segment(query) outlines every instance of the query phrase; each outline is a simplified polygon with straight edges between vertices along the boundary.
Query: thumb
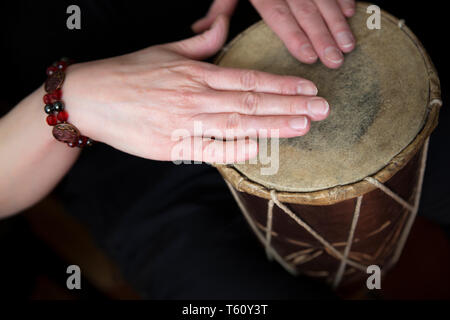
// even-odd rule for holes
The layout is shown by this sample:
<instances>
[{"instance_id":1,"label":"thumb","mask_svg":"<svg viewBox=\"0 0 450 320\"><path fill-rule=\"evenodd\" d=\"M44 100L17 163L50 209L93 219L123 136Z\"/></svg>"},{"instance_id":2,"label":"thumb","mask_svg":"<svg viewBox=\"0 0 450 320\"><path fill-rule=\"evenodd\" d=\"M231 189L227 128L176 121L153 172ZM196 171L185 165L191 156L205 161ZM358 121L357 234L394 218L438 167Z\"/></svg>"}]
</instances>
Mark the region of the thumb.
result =
<instances>
[{"instance_id":1,"label":"thumb","mask_svg":"<svg viewBox=\"0 0 450 320\"><path fill-rule=\"evenodd\" d=\"M165 45L166 48L190 59L201 60L205 59L215 54L224 44L227 38L229 23L229 18L224 15L219 15L214 22L210 29L199 35L180 41L170 43Z\"/></svg>"},{"instance_id":2,"label":"thumb","mask_svg":"<svg viewBox=\"0 0 450 320\"><path fill-rule=\"evenodd\" d=\"M195 33L199 33L208 29L219 15L222 14L226 15L230 17L233 13L239 0L215 0L211 6L206 16L196 21L191 27Z\"/></svg>"}]
</instances>

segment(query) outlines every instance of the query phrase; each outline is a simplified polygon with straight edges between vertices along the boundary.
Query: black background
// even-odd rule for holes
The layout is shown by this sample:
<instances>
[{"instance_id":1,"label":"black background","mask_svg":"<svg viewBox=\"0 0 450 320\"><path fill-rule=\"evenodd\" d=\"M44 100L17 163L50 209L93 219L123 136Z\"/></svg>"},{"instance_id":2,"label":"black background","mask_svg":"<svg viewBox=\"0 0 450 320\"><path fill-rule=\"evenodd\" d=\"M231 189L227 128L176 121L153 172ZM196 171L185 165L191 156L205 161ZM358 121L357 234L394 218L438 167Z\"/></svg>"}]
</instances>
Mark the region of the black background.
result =
<instances>
[{"instance_id":1,"label":"black background","mask_svg":"<svg viewBox=\"0 0 450 320\"><path fill-rule=\"evenodd\" d=\"M201 0L189 1L166 0L162 1L3 1L0 7L2 38L2 75L3 81L0 100L1 113L6 112L45 80L45 67L62 56L69 56L77 61L86 61L127 53L155 44L182 39L193 35L189 25L205 14L210 2ZM178 206L183 203L208 208L217 207L217 203L230 203L216 209L214 219L227 226L243 223L235 206L223 184L217 185L218 175L208 167L194 168L179 167L173 171L172 165L140 159L123 154L107 146L99 145L83 155L58 188L56 192L73 214L88 226L101 245L114 259L132 265L124 267L125 274L132 275L139 266L145 265L144 256L153 252L143 252L141 257L129 254L144 240L136 235L145 234L145 228L153 228L140 223L148 208L157 201L156 210L166 210L176 217L182 209ZM432 59L440 75L444 105L442 109L439 126L432 136L420 214L437 222L448 229L450 225L450 179L448 139L450 131L450 114L446 105L449 82L449 60L447 52L448 31L445 1L397 1L372 1L399 18L405 19L407 24L422 42ZM5 278L2 284L8 284L19 291L26 286L26 276L30 266L36 263L24 240L27 232L19 223L19 232L5 232L4 242L0 231L0 247L4 253L1 259ZM231 22L230 39L260 18L246 0L241 1ZM66 7L71 4L78 4L81 9L81 30L67 30L66 25ZM196 217L198 224L190 231L200 233L211 226L203 221L210 217L206 214ZM158 288L152 288L149 297L169 297L171 291L158 296ZM154 246L161 248L168 245L161 236ZM192 277L198 276L204 270L193 264L186 267L200 268ZM177 227L171 226L164 234L179 231ZM187 292L184 297L199 297L198 293ZM164 268L168 258L161 259L159 268ZM192 215L179 223L191 223ZM193 194L200 195L198 200L192 200ZM128 218L124 218L121 212L129 212ZM261 253L254 260L264 259ZM128 188L117 188L120 183ZM207 240L199 238L197 244ZM173 250L183 250L175 245ZM216 297L212 292L207 297ZM208 176L203 179L199 175Z\"/></svg>"}]
</instances>

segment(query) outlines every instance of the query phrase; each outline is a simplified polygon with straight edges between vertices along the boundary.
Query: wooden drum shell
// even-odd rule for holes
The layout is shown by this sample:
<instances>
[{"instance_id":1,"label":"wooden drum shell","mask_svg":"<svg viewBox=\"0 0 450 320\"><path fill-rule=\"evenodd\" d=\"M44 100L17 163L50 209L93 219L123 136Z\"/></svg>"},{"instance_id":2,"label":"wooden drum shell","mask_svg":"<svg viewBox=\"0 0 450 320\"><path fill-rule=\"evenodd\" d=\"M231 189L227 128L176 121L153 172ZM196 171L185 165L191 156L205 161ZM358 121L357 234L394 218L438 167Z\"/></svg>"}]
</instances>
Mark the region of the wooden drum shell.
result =
<instances>
[{"instance_id":1,"label":"wooden drum shell","mask_svg":"<svg viewBox=\"0 0 450 320\"><path fill-rule=\"evenodd\" d=\"M422 104L426 111L426 119L418 135L396 155L379 171L371 174L369 178L386 187L410 205L408 210L390 195L366 179L325 189L308 192L290 192L267 187L250 179L233 165L215 165L226 181L251 227L268 252L269 257L273 257L289 271L295 274L303 274L324 280L330 283L334 281L343 260L335 254L343 255L348 241L352 222L355 216L358 198L362 202L347 259L357 263L359 267L346 263L340 284L346 284L367 279L366 266L377 265L385 271L392 267L402 249L401 239L408 235L409 228L416 214L425 165L426 153L429 137L437 125L440 108L442 104L439 79L432 62L420 42L404 23L383 10L382 15L386 20L399 27L414 44L423 59L426 70L425 78L429 87L426 99ZM331 250L303 227L273 201L274 191L277 201L305 223L332 246ZM268 238L269 207L273 204L270 234ZM245 31L228 45L228 49L241 40ZM229 50L224 50L216 59L218 65ZM358 3L359 10L364 10L370 4ZM252 26L247 31L258 26Z\"/></svg>"}]
</instances>

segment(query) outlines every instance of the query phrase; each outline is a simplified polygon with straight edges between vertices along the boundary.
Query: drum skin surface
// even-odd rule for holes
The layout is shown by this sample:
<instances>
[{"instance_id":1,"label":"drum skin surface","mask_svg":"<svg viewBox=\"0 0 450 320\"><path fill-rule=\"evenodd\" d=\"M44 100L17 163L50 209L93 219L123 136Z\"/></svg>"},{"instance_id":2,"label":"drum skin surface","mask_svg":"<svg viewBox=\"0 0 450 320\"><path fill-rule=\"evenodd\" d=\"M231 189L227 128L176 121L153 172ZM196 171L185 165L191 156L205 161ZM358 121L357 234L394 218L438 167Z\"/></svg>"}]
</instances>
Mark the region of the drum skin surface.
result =
<instances>
[{"instance_id":1,"label":"drum skin surface","mask_svg":"<svg viewBox=\"0 0 450 320\"><path fill-rule=\"evenodd\" d=\"M346 55L344 65L337 70L328 69L320 61L312 65L304 64L293 58L279 39L264 22L257 23L245 31L229 46L227 52L218 61L219 66L259 70L278 74L299 76L313 81L319 89L318 95L324 97L330 103L331 113L326 120L312 123L310 132L305 136L287 139L280 139L279 168L278 173L271 175L261 175L261 168L268 165L240 164L234 167L252 180L266 187L281 191L306 192L325 189L358 181L379 171L414 139L422 128L427 115L427 106L429 99L429 82L426 62L416 44L395 22L383 15L381 21L381 29L369 30L365 22L369 16L366 12L367 6L359 5L356 14L348 21L357 41L356 50Z\"/></svg>"},{"instance_id":2,"label":"drum skin surface","mask_svg":"<svg viewBox=\"0 0 450 320\"><path fill-rule=\"evenodd\" d=\"M354 51L346 56L343 66L336 70L328 69L321 64L307 65L294 60L277 36L262 22L255 24L236 37L216 59L219 66L260 70L283 75L294 75L312 80L318 86L319 94L330 102L331 110L329 118L312 124L310 132L302 137L280 140L280 160L278 173L271 175L261 175L261 164L215 165L228 184L250 226L266 249L268 256L274 258L289 272L318 278L330 283L345 285L358 282L365 285L366 266L377 265L385 272L395 264L417 213L428 145L427 140L437 124L441 104L439 79L431 61L418 39L400 20L381 10L381 30L369 30L366 25L368 3L358 2L355 16L350 19L350 24L358 42Z\"/></svg>"}]
</instances>

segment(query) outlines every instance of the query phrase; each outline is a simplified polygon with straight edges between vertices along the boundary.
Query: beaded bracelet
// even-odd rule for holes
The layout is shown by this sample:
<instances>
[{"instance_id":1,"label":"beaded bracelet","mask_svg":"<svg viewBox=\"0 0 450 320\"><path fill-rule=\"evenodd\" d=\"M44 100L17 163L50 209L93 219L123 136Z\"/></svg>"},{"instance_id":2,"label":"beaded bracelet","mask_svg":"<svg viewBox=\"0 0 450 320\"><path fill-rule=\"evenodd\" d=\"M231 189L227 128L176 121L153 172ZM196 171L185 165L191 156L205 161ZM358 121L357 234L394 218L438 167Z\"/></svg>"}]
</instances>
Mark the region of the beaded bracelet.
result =
<instances>
[{"instance_id":1,"label":"beaded bracelet","mask_svg":"<svg viewBox=\"0 0 450 320\"><path fill-rule=\"evenodd\" d=\"M44 87L47 94L44 95L43 100L45 104L44 111L48 115L46 119L48 125L53 126L52 133L56 140L66 143L70 147L80 147L80 148L93 145L93 140L80 134L79 130L73 125L67 122L68 118L68 114L64 107L64 104L62 100L62 92L61 88L65 78L65 71L70 61L64 58L47 68L46 73L48 77Z\"/></svg>"}]
</instances>

